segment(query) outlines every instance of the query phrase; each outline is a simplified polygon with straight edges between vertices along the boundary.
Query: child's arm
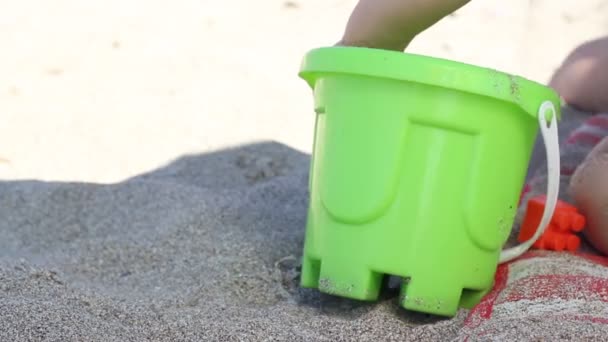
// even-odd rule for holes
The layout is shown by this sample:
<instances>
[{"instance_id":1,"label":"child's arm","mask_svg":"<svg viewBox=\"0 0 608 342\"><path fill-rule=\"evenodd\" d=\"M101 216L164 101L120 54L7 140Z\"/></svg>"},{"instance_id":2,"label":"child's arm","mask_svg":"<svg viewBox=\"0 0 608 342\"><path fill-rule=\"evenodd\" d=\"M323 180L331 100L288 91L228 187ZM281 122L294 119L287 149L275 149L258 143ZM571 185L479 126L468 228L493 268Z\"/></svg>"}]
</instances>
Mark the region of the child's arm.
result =
<instances>
[{"instance_id":1,"label":"child's arm","mask_svg":"<svg viewBox=\"0 0 608 342\"><path fill-rule=\"evenodd\" d=\"M339 45L358 46L403 51L415 36L428 28L446 16L468 3L471 0L360 0L351 14L342 39Z\"/></svg>"}]
</instances>

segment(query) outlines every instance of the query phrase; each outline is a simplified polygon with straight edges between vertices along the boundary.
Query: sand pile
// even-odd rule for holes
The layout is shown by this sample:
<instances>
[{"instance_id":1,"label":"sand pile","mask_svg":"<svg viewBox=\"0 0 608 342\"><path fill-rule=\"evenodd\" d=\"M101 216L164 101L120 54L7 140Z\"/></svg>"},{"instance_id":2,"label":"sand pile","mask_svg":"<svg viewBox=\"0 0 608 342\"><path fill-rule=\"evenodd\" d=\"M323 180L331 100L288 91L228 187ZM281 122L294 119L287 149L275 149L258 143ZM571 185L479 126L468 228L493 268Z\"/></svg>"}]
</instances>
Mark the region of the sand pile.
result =
<instances>
[{"instance_id":1,"label":"sand pile","mask_svg":"<svg viewBox=\"0 0 608 342\"><path fill-rule=\"evenodd\" d=\"M297 284L299 258L303 242L307 194L308 157L278 144L267 143L198 156L185 157L160 170L114 185L66 183L16 182L0 183L0 308L0 341L44 341L173 341L177 340L208 341L323 341L444 339L456 336L464 315L449 321L397 310L396 293L387 292L379 303L363 304L319 295L316 291L299 289Z\"/></svg>"},{"instance_id":2,"label":"sand pile","mask_svg":"<svg viewBox=\"0 0 608 342\"><path fill-rule=\"evenodd\" d=\"M455 318L445 319L398 309L396 291L386 288L378 302L364 303L322 295L316 291L298 288L299 264L304 234L309 160L308 156L276 143L262 143L207 154L184 157L159 170L117 184L55 183L20 181L0 182L0 341L370 341L527 340L533 337L542 340L602 339L608 332L608 299L603 289L608 288L608 260L595 257L577 257L562 253L528 253L523 259L499 268L495 290L473 311L461 310Z\"/></svg>"}]
</instances>

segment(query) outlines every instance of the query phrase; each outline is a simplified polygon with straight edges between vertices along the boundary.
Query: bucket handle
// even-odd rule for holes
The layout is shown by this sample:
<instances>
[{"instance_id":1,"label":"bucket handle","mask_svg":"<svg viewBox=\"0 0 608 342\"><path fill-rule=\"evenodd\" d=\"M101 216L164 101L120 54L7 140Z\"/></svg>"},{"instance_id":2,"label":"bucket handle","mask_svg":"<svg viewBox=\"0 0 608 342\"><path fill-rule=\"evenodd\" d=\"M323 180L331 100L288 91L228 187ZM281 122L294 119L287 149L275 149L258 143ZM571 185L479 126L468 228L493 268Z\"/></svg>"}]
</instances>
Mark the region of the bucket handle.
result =
<instances>
[{"instance_id":1,"label":"bucket handle","mask_svg":"<svg viewBox=\"0 0 608 342\"><path fill-rule=\"evenodd\" d=\"M548 168L547 189L547 198L542 218L532 238L514 247L507 249L501 251L499 263L508 262L520 256L532 246L544 232L551 220L557 203L560 183L560 159L557 114L554 106L551 101L545 101L540 106L537 117L539 124L545 147Z\"/></svg>"}]
</instances>

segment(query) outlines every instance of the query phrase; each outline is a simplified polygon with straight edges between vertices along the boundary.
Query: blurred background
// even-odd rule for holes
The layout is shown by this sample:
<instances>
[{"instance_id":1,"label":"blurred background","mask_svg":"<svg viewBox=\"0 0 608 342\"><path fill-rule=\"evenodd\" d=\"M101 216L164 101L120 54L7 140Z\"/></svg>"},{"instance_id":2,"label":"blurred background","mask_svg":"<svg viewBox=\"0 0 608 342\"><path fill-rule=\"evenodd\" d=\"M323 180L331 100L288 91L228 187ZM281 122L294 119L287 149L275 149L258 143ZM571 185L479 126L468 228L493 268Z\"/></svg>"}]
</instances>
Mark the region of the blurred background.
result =
<instances>
[{"instance_id":1,"label":"blurred background","mask_svg":"<svg viewBox=\"0 0 608 342\"><path fill-rule=\"evenodd\" d=\"M309 88L297 76L300 60L309 48L334 44L339 38L356 0L231 0L221 1L199 0L107 0L103 1L61 0L47 1L25 0L14 1L0 0L0 179L27 179L98 182L116 182L158 168L185 154L201 153L262 140L275 140L307 153L311 150L313 118ZM545 83L570 51L578 44L608 33L608 1L602 0L475 0L422 34L413 43L407 51L457 60L494 68Z\"/></svg>"}]
</instances>

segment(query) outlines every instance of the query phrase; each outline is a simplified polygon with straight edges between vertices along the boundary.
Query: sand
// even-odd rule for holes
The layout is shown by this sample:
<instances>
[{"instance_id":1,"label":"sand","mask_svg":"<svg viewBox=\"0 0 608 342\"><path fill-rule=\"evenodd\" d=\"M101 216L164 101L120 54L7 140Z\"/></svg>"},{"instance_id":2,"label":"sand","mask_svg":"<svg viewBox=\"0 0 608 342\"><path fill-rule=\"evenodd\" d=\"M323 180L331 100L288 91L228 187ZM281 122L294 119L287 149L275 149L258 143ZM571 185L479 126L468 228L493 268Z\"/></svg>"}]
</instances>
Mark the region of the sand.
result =
<instances>
[{"instance_id":1,"label":"sand","mask_svg":"<svg viewBox=\"0 0 608 342\"><path fill-rule=\"evenodd\" d=\"M0 243L0 340L177 341L341 341L377 339L386 341L432 339L455 336L461 316L452 321L416 314L406 314L396 308L397 293L387 292L379 303L364 304L319 295L316 291L300 289L297 283L307 199L307 156L279 144L269 143L183 158L160 170L114 185L72 183L10 182L0 183L0 235L4 237ZM421 323L433 323L433 329L426 329Z\"/></svg>"},{"instance_id":2,"label":"sand","mask_svg":"<svg viewBox=\"0 0 608 342\"><path fill-rule=\"evenodd\" d=\"M395 292L387 289L377 303L360 303L327 296L297 287L307 201L307 182L313 122L310 92L296 74L301 56L307 49L337 42L353 1L209 1L87 2L64 0L49 2L25 1L0 3L0 73L0 287L0 341L422 341L460 339L473 336L464 321L471 313L464 310L450 320L399 310ZM572 4L568 1L513 1L509 9L494 0L474 2L422 35L412 44L411 51L474 63L516 73L544 82L571 48L602 33L608 16L601 0ZM520 338L533 328L519 330L498 320L491 327ZM550 339L559 328L547 320L536 333L539 338ZM601 336L605 328L589 325L582 329L588 337ZM563 325L576 330L578 325Z\"/></svg>"},{"instance_id":3,"label":"sand","mask_svg":"<svg viewBox=\"0 0 608 342\"><path fill-rule=\"evenodd\" d=\"M488 317L482 315L488 303L473 311L461 309L455 318L441 318L399 309L397 291L387 286L377 302L365 303L328 296L298 286L307 199L307 155L277 143L262 143L181 158L158 170L115 184L25 181L0 182L0 301L0 341L367 341L532 340L599 340L608 333L608 326L602 319L608 311L604 292L593 290L608 283L608 260L598 264L564 254L552 256L541 255L540 262L530 256L509 266L509 283L495 296L487 296L494 313ZM593 276L593 282L579 283L572 274ZM568 281L534 283L535 277L542 280L547 276ZM516 296L533 295L528 301L512 301L514 292Z\"/></svg>"}]
</instances>

